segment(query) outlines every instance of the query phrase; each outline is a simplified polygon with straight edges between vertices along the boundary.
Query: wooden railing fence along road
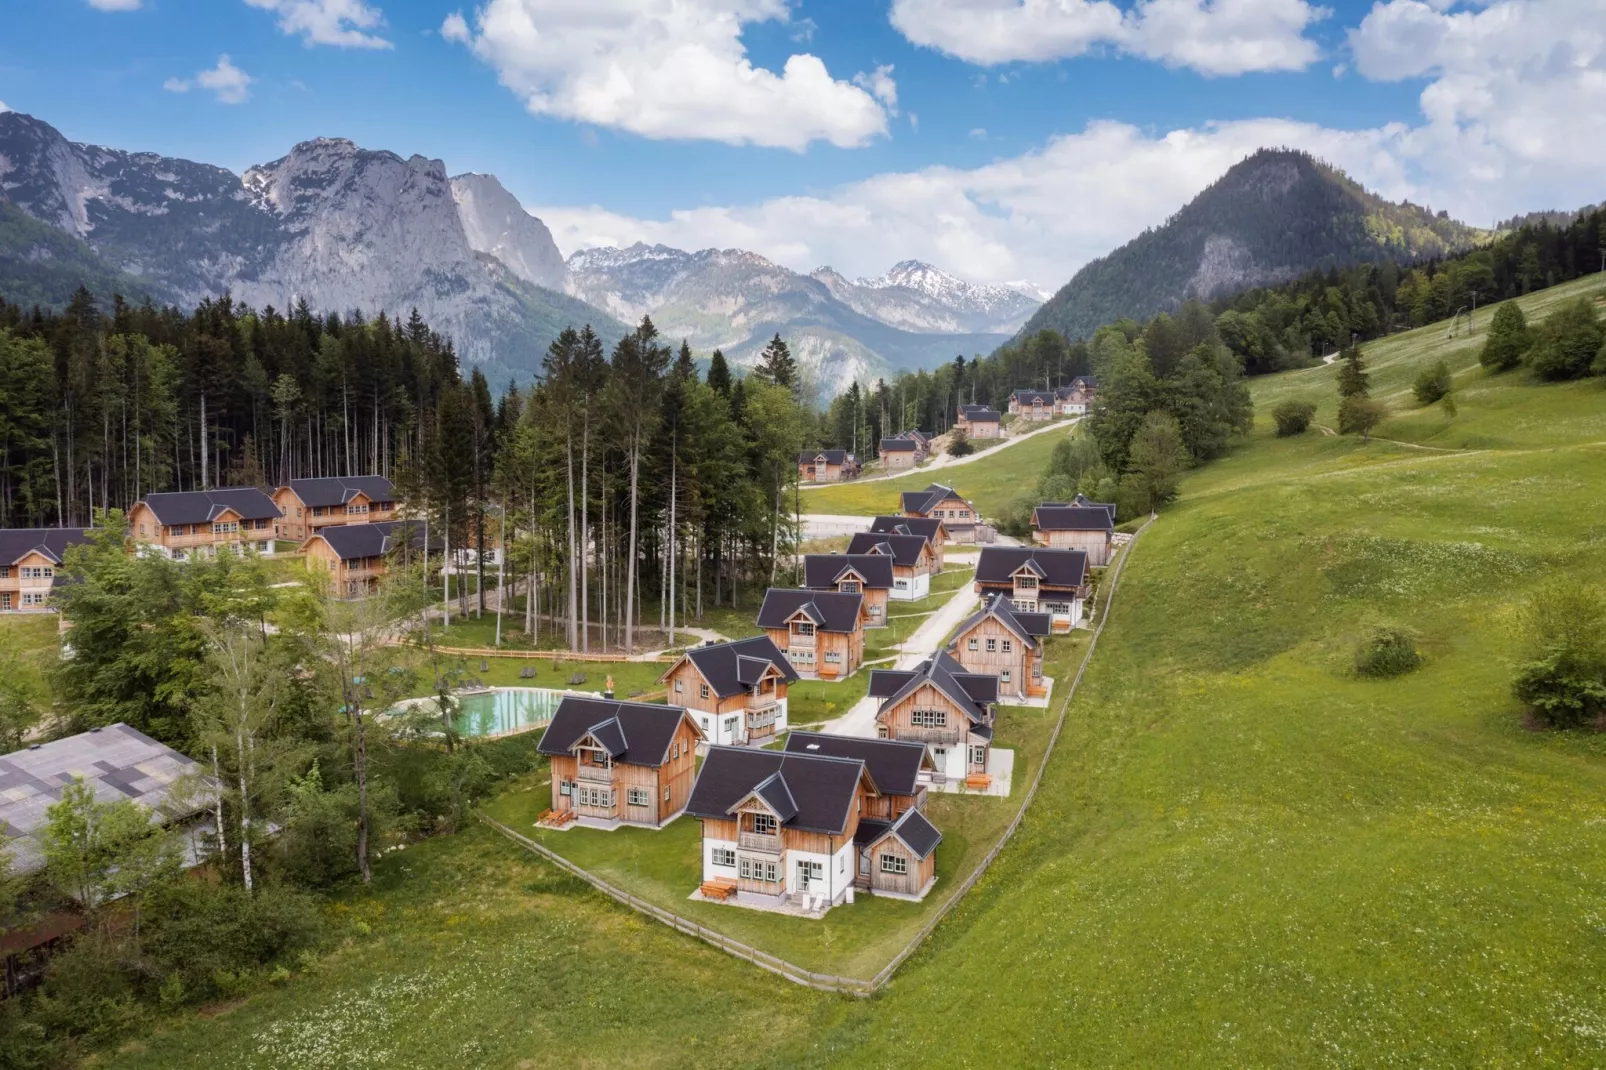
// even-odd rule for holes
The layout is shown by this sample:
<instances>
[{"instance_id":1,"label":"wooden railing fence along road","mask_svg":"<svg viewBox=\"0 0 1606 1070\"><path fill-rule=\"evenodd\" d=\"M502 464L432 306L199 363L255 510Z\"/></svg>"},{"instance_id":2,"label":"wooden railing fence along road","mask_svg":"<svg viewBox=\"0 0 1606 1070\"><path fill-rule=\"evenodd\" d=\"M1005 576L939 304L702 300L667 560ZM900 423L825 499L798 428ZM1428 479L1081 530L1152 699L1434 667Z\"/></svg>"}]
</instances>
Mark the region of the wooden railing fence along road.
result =
<instances>
[{"instance_id":1,"label":"wooden railing fence along road","mask_svg":"<svg viewBox=\"0 0 1606 1070\"><path fill-rule=\"evenodd\" d=\"M993 847L960 886L887 965L867 981L813 972L652 904L593 875L544 846L484 814L477 815L483 823L622 904L719 949L794 982L822 991L869 997L888 984L896 972L979 881L1008 844L1028 812L1060 737L1070 704L1084 676L1112 610L1122 572L1134 544L1153 521L1152 517L1140 527L1117 561L1107 587L1097 625L1075 675L1061 700L1055 725L1017 813Z\"/></svg>"}]
</instances>

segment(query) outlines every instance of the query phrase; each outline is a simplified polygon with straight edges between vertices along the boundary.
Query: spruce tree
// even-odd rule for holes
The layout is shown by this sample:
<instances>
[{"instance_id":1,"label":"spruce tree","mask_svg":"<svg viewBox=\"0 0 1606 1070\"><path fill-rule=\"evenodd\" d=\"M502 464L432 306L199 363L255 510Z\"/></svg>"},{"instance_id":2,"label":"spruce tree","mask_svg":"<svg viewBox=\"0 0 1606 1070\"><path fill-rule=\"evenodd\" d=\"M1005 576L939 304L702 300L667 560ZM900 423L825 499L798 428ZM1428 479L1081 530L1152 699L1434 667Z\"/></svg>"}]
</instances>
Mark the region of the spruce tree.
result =
<instances>
[{"instance_id":1,"label":"spruce tree","mask_svg":"<svg viewBox=\"0 0 1606 1070\"><path fill-rule=\"evenodd\" d=\"M715 349L712 354L706 380L708 385L725 398L729 399L732 391L732 377L726 360L721 350Z\"/></svg>"},{"instance_id":2,"label":"spruce tree","mask_svg":"<svg viewBox=\"0 0 1606 1070\"><path fill-rule=\"evenodd\" d=\"M761 355L760 361L755 370L755 375L777 385L796 391L798 384L797 365L789 350L787 343L776 333Z\"/></svg>"},{"instance_id":3,"label":"spruce tree","mask_svg":"<svg viewBox=\"0 0 1606 1070\"><path fill-rule=\"evenodd\" d=\"M1340 365L1338 373L1338 391L1341 398L1348 398L1354 396L1367 396L1369 392L1369 377L1366 372L1360 348L1352 345L1339 356Z\"/></svg>"},{"instance_id":4,"label":"spruce tree","mask_svg":"<svg viewBox=\"0 0 1606 1070\"><path fill-rule=\"evenodd\" d=\"M1497 371L1509 370L1518 366L1529 349L1532 342L1524 314L1515 301L1505 301L1496 308L1485 344L1480 354L1480 363Z\"/></svg>"}]
</instances>

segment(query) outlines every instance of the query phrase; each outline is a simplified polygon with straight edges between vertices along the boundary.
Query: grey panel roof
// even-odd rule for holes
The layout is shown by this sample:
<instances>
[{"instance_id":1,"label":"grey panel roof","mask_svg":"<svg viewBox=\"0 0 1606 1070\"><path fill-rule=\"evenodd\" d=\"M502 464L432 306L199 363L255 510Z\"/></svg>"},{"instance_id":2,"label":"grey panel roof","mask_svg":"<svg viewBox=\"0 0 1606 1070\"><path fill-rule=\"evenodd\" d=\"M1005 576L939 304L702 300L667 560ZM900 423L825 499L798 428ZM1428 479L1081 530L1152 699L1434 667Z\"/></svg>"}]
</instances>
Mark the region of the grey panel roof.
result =
<instances>
[{"instance_id":1,"label":"grey panel roof","mask_svg":"<svg viewBox=\"0 0 1606 1070\"><path fill-rule=\"evenodd\" d=\"M911 534L920 535L935 544L939 532L943 531L945 525L943 519L932 517L901 517L884 515L875 517L869 529L870 532L889 534Z\"/></svg>"},{"instance_id":2,"label":"grey panel roof","mask_svg":"<svg viewBox=\"0 0 1606 1070\"><path fill-rule=\"evenodd\" d=\"M791 617L800 610L806 613L817 626L828 632L849 633L858 628L863 606L863 595L822 591L770 588L766 592L757 620L758 627L779 629L786 628Z\"/></svg>"},{"instance_id":3,"label":"grey panel roof","mask_svg":"<svg viewBox=\"0 0 1606 1070\"><path fill-rule=\"evenodd\" d=\"M1066 505L1054 503L1043 503L1033 509L1032 526L1043 531L1101 531L1108 532L1113 530L1113 514L1101 505Z\"/></svg>"},{"instance_id":4,"label":"grey panel roof","mask_svg":"<svg viewBox=\"0 0 1606 1070\"><path fill-rule=\"evenodd\" d=\"M685 657L692 661L716 696L725 698L746 692L762 675L760 664L774 667L786 682L795 682L799 677L790 663L766 635L751 638L697 647L687 651ZM674 665L664 675L674 671Z\"/></svg>"},{"instance_id":5,"label":"grey panel roof","mask_svg":"<svg viewBox=\"0 0 1606 1070\"><path fill-rule=\"evenodd\" d=\"M76 777L82 777L100 802L130 799L154 811L169 821L202 811L211 805L211 783L194 760L160 743L122 722L0 756L0 833L16 839L9 845L16 873L34 873L45 864L39 837L46 823L46 809L60 800L62 789ZM175 786L190 788L175 793Z\"/></svg>"},{"instance_id":6,"label":"grey panel roof","mask_svg":"<svg viewBox=\"0 0 1606 1070\"><path fill-rule=\"evenodd\" d=\"M1083 587L1087 581L1087 554L1081 550L1032 547L984 546L980 552L975 579L977 583L985 585L1013 585L1013 575L1024 565L1031 563L1040 575L1044 585L1057 588Z\"/></svg>"},{"instance_id":7,"label":"grey panel roof","mask_svg":"<svg viewBox=\"0 0 1606 1070\"><path fill-rule=\"evenodd\" d=\"M880 440L880 451L884 453L889 452L915 452L919 444L913 439L900 437L885 437Z\"/></svg>"},{"instance_id":8,"label":"grey panel roof","mask_svg":"<svg viewBox=\"0 0 1606 1070\"><path fill-rule=\"evenodd\" d=\"M792 817L782 820L783 827L838 834L845 830L861 778L874 782L863 761L768 750L715 745L710 747L701 767L686 808L688 815L703 817L728 819L731 809L776 774L780 774L796 809Z\"/></svg>"},{"instance_id":9,"label":"grey panel roof","mask_svg":"<svg viewBox=\"0 0 1606 1070\"><path fill-rule=\"evenodd\" d=\"M1051 634L1052 614L1042 613L1027 613L1016 610L1008 597L1002 594L995 594L985 599L981 608L960 624L955 633L955 642L987 617L994 617L1032 649L1038 649L1038 640Z\"/></svg>"},{"instance_id":10,"label":"grey panel roof","mask_svg":"<svg viewBox=\"0 0 1606 1070\"><path fill-rule=\"evenodd\" d=\"M919 810L912 808L906 811L879 836L867 842L871 846L888 836L896 836L922 861L941 843L942 835Z\"/></svg>"},{"instance_id":11,"label":"grey panel roof","mask_svg":"<svg viewBox=\"0 0 1606 1070\"><path fill-rule=\"evenodd\" d=\"M1030 404L1036 401L1040 401L1051 404L1054 398L1053 392L1047 390L1025 389L1017 389L1009 396L1019 404Z\"/></svg>"},{"instance_id":12,"label":"grey panel roof","mask_svg":"<svg viewBox=\"0 0 1606 1070\"><path fill-rule=\"evenodd\" d=\"M907 796L916 794L918 774L924 764L929 764L928 750L923 743L832 735L794 729L787 737L785 751L789 753L810 754L864 761L882 794Z\"/></svg>"},{"instance_id":13,"label":"grey panel roof","mask_svg":"<svg viewBox=\"0 0 1606 1070\"><path fill-rule=\"evenodd\" d=\"M55 564L60 564L67 547L88 542L88 528L14 528L0 530L0 565L14 565L36 550Z\"/></svg>"},{"instance_id":14,"label":"grey panel roof","mask_svg":"<svg viewBox=\"0 0 1606 1070\"><path fill-rule=\"evenodd\" d=\"M894 584L893 567L894 559L885 554L858 553L854 554L809 554L804 557L804 587L816 589L835 588L843 574L850 570L860 575L867 589L891 589Z\"/></svg>"},{"instance_id":15,"label":"grey panel roof","mask_svg":"<svg viewBox=\"0 0 1606 1070\"><path fill-rule=\"evenodd\" d=\"M848 556L879 554L890 555L894 564L903 567L917 566L922 550L929 544L926 537L914 534L903 535L872 532L858 532L852 536L848 548Z\"/></svg>"},{"instance_id":16,"label":"grey panel roof","mask_svg":"<svg viewBox=\"0 0 1606 1070\"><path fill-rule=\"evenodd\" d=\"M934 686L975 724L988 724L992 719L991 703L997 699L997 681L995 676L969 673L947 651L940 651L910 671L872 670L868 694L882 699L877 714L894 705L928 682ZM979 679L967 681L971 676Z\"/></svg>"},{"instance_id":17,"label":"grey panel roof","mask_svg":"<svg viewBox=\"0 0 1606 1070\"><path fill-rule=\"evenodd\" d=\"M394 486L388 478L378 475L326 477L289 480L287 485L307 507L324 507L342 505L350 501L360 492L374 502L393 502L397 500Z\"/></svg>"},{"instance_id":18,"label":"grey panel roof","mask_svg":"<svg viewBox=\"0 0 1606 1070\"><path fill-rule=\"evenodd\" d=\"M1001 414L987 405L965 405L960 408L963 416L968 422L1000 422Z\"/></svg>"},{"instance_id":19,"label":"grey panel roof","mask_svg":"<svg viewBox=\"0 0 1606 1070\"><path fill-rule=\"evenodd\" d=\"M1112 503L1105 503L1095 502L1078 493L1070 504L1080 507L1102 508L1108 512L1113 525L1116 518L1116 505Z\"/></svg>"},{"instance_id":20,"label":"grey panel roof","mask_svg":"<svg viewBox=\"0 0 1606 1070\"><path fill-rule=\"evenodd\" d=\"M279 518L283 514L267 494L254 487L182 492L162 492L149 494L143 500L162 525L210 523L226 509L231 509L243 519L253 520Z\"/></svg>"},{"instance_id":21,"label":"grey panel roof","mask_svg":"<svg viewBox=\"0 0 1606 1070\"><path fill-rule=\"evenodd\" d=\"M569 755L576 743L588 734L595 736L617 761L652 767L661 766L668 755L671 740L685 715L684 707L570 696L561 700L538 745L539 752L550 755Z\"/></svg>"},{"instance_id":22,"label":"grey panel roof","mask_svg":"<svg viewBox=\"0 0 1606 1070\"><path fill-rule=\"evenodd\" d=\"M900 501L904 512L925 515L945 501L950 500L965 501L955 489L946 485L933 483L922 491L902 492Z\"/></svg>"},{"instance_id":23,"label":"grey panel roof","mask_svg":"<svg viewBox=\"0 0 1606 1070\"><path fill-rule=\"evenodd\" d=\"M798 814L799 808L783 774L777 771L758 785L753 791L768 804L782 823L789 821Z\"/></svg>"},{"instance_id":24,"label":"grey panel roof","mask_svg":"<svg viewBox=\"0 0 1606 1070\"><path fill-rule=\"evenodd\" d=\"M382 556L401 546L403 537L408 537L413 550L422 550L424 546L425 526L421 521L386 521L328 526L320 529L308 539L322 538L342 561ZM441 551L443 544L439 538L431 538L430 550Z\"/></svg>"}]
</instances>

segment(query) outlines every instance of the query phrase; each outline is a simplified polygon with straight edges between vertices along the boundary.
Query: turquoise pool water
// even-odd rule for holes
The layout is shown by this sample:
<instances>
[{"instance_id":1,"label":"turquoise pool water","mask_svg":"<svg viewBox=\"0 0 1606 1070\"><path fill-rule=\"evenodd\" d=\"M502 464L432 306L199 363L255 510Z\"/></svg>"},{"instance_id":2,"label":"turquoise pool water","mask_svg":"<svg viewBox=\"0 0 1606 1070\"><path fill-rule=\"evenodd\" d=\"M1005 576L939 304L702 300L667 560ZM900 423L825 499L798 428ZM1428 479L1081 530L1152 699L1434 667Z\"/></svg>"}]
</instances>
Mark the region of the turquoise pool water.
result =
<instances>
[{"instance_id":1,"label":"turquoise pool water","mask_svg":"<svg viewBox=\"0 0 1606 1070\"><path fill-rule=\"evenodd\" d=\"M566 692L559 690L528 688L499 688L456 696L459 709L455 724L456 731L462 736L483 737L499 736L546 726ZM438 711L434 699L417 699L410 702Z\"/></svg>"}]
</instances>

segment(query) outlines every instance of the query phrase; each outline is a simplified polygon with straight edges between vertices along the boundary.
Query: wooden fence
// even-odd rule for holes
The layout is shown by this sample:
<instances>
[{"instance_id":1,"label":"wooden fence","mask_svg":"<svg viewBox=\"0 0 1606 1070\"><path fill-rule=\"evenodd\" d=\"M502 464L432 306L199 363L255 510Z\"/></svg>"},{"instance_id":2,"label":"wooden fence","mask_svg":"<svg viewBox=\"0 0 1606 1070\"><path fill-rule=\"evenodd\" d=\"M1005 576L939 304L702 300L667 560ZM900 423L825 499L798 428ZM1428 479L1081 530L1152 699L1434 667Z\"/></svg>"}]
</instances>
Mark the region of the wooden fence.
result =
<instances>
[{"instance_id":1,"label":"wooden fence","mask_svg":"<svg viewBox=\"0 0 1606 1070\"><path fill-rule=\"evenodd\" d=\"M1008 844L1023 821L1044 776L1067 717L1069 706L1086 672L1113 607L1114 595L1132 547L1130 543L1114 566L1090 643L1061 701L1054 728L1017 813L993 847L958 888L887 965L867 981L813 972L684 918L611 885L536 842L480 812L479 820L626 906L733 955L794 982L822 991L869 997L887 985L901 965L921 947L935 929L981 879ZM1133 534L1133 544L1152 522L1152 517Z\"/></svg>"}]
</instances>

